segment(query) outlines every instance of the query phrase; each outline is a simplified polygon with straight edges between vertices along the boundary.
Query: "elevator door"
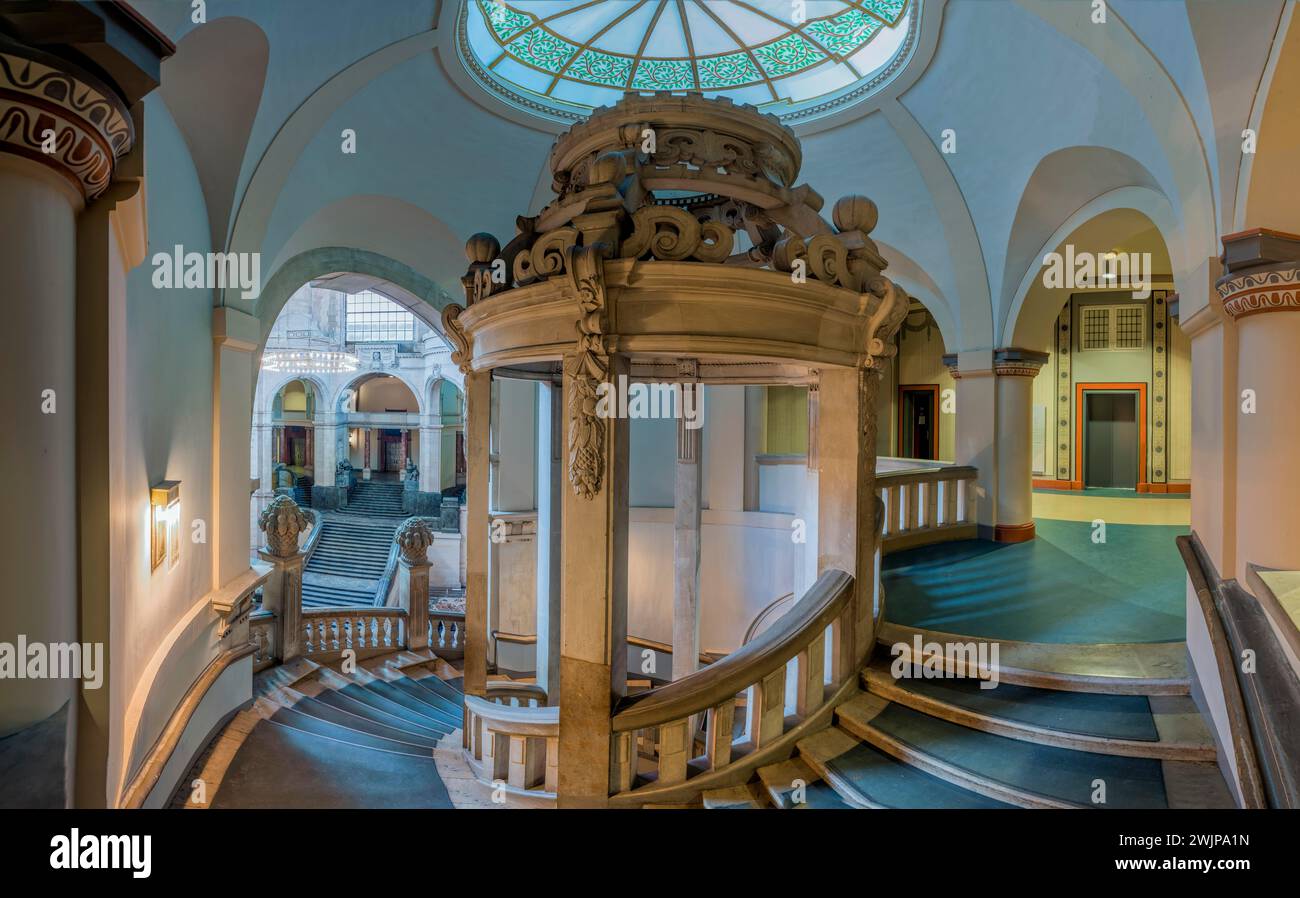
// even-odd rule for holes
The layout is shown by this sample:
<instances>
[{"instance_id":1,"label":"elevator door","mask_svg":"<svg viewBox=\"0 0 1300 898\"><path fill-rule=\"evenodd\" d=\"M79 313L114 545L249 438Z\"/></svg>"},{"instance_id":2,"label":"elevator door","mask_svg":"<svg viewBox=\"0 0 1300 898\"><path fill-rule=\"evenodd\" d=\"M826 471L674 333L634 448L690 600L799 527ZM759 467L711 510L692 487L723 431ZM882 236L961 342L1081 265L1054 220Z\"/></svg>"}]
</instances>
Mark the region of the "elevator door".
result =
<instances>
[{"instance_id":1,"label":"elevator door","mask_svg":"<svg viewBox=\"0 0 1300 898\"><path fill-rule=\"evenodd\" d=\"M937 449L934 388L928 387L918 389L905 387L901 388L900 440L899 455L905 458L934 459L938 457Z\"/></svg>"},{"instance_id":2,"label":"elevator door","mask_svg":"<svg viewBox=\"0 0 1300 898\"><path fill-rule=\"evenodd\" d=\"M1115 392L1094 392L1086 394L1085 471L1085 486L1127 489L1136 489L1139 459L1139 440L1135 393Z\"/></svg>"}]
</instances>

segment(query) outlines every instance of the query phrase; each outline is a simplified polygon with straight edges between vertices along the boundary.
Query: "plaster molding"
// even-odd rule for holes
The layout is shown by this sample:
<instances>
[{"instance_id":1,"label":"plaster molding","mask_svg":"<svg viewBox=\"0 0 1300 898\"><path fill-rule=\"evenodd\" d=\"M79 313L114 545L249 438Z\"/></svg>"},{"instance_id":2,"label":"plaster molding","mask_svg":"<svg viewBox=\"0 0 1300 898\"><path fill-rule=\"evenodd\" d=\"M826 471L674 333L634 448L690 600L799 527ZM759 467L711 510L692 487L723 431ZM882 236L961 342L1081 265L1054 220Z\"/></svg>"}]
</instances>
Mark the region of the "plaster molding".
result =
<instances>
[{"instance_id":1,"label":"plaster molding","mask_svg":"<svg viewBox=\"0 0 1300 898\"><path fill-rule=\"evenodd\" d=\"M1293 265L1285 267L1234 275L1219 281L1216 288L1223 305L1224 313L1235 320L1259 313L1300 310L1300 269Z\"/></svg>"}]
</instances>

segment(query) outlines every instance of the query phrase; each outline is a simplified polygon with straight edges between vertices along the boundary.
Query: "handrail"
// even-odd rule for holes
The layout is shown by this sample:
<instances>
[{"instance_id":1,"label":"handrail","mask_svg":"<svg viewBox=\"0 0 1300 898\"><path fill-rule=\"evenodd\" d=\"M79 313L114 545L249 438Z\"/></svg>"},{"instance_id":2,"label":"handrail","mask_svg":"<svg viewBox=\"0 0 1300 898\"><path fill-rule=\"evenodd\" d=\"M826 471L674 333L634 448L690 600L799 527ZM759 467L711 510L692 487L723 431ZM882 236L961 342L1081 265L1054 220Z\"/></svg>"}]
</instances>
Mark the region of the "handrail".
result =
<instances>
[{"instance_id":1,"label":"handrail","mask_svg":"<svg viewBox=\"0 0 1300 898\"><path fill-rule=\"evenodd\" d=\"M831 568L823 573L796 606L773 627L745 646L709 667L666 685L621 698L611 722L612 730L620 733L654 726L698 714L725 702L732 702L738 693L781 669L844 612L853 596L853 577L844 571Z\"/></svg>"},{"instance_id":2,"label":"handrail","mask_svg":"<svg viewBox=\"0 0 1300 898\"><path fill-rule=\"evenodd\" d=\"M789 592L772 601L755 616L748 627L741 642L742 646L749 643L755 635L758 628L771 612L780 604L794 598L794 592Z\"/></svg>"},{"instance_id":3,"label":"handrail","mask_svg":"<svg viewBox=\"0 0 1300 898\"><path fill-rule=\"evenodd\" d=\"M209 690L227 669L240 660L254 653L255 646L247 641L221 653L203 670L185 694L123 793L119 808L141 808L159 781L163 772L173 755L201 702Z\"/></svg>"},{"instance_id":4,"label":"handrail","mask_svg":"<svg viewBox=\"0 0 1300 898\"><path fill-rule=\"evenodd\" d=\"M1232 648L1216 605L1211 579L1218 585L1218 574L1194 530L1190 535L1178 536L1176 541L1208 630L1225 703L1236 769L1241 784L1243 805L1248 808L1264 808L1266 803L1260 770L1254 749L1248 717L1237 674Z\"/></svg>"},{"instance_id":5,"label":"handrail","mask_svg":"<svg viewBox=\"0 0 1300 898\"><path fill-rule=\"evenodd\" d=\"M535 700L540 705L546 705L548 695L546 689L538 684L510 681L493 680L486 683L486 697L491 700L504 699Z\"/></svg>"},{"instance_id":6,"label":"handrail","mask_svg":"<svg viewBox=\"0 0 1300 898\"><path fill-rule=\"evenodd\" d=\"M978 534L977 489L978 469L972 466L941 463L921 464L912 467L877 472L876 491L881 504L881 549L883 553L944 541L976 538Z\"/></svg>"},{"instance_id":7,"label":"handrail","mask_svg":"<svg viewBox=\"0 0 1300 898\"><path fill-rule=\"evenodd\" d=\"M517 645L535 645L537 641L537 634L518 634L494 629L491 634L492 638L495 642L504 642ZM630 635L625 638L628 645L640 648L646 648L666 654L673 654L673 647L669 644L644 637ZM726 656L726 653L718 652L700 651L698 658L699 662L704 665L712 664Z\"/></svg>"}]
</instances>

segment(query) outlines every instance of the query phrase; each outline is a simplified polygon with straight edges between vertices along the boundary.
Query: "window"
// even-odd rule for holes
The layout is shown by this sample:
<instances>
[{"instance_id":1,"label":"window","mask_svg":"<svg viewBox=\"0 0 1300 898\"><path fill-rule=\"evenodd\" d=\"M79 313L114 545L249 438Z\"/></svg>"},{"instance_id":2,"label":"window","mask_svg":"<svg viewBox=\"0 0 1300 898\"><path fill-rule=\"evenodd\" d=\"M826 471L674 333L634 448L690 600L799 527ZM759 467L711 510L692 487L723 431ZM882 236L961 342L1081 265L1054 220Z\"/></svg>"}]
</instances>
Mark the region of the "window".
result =
<instances>
[{"instance_id":1,"label":"window","mask_svg":"<svg viewBox=\"0 0 1300 898\"><path fill-rule=\"evenodd\" d=\"M412 314L387 298L370 291L347 296L347 341L352 343L386 341L413 341L415 337L415 320Z\"/></svg>"},{"instance_id":2,"label":"window","mask_svg":"<svg viewBox=\"0 0 1300 898\"><path fill-rule=\"evenodd\" d=\"M1146 306L1139 303L1107 306L1092 305L1080 307L1080 351L1103 350L1137 350L1145 347L1146 322Z\"/></svg>"}]
</instances>

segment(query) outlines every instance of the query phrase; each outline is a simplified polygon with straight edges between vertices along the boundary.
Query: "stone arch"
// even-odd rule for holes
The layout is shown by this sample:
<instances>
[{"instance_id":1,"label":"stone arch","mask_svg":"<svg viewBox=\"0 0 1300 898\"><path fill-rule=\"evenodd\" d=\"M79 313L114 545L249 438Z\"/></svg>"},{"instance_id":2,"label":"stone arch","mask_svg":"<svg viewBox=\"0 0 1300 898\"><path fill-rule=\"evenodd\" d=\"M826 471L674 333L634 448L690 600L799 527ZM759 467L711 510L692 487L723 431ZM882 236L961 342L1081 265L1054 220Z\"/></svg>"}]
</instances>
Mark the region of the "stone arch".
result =
<instances>
[{"instance_id":1,"label":"stone arch","mask_svg":"<svg viewBox=\"0 0 1300 898\"><path fill-rule=\"evenodd\" d=\"M462 417L463 416L464 394L464 387L463 380L451 376L445 371L432 375L427 381L425 390L427 414L431 416L435 415L442 416L441 399L441 389L443 384L449 384L455 389L460 400Z\"/></svg>"},{"instance_id":2,"label":"stone arch","mask_svg":"<svg viewBox=\"0 0 1300 898\"><path fill-rule=\"evenodd\" d=\"M1111 249L1118 243L1114 238L1118 232L1129 238L1148 226L1158 232L1165 254L1164 260L1153 256L1153 264L1158 268L1166 260L1176 284L1188 277L1188 271L1179 251L1181 247L1171 236L1177 233L1177 221L1172 210L1162 194L1145 188L1128 187L1108 192L1081 207L1071 215L1041 244L1033 258L1037 264L1031 264L1023 274L1009 308L1001 333L1003 346L1025 346L1037 343L1040 334L1049 332L1052 323L1059 312L1059 303L1047 301L1049 292L1041 283L1041 259L1049 252L1057 251L1069 242L1095 252Z\"/></svg>"},{"instance_id":3,"label":"stone arch","mask_svg":"<svg viewBox=\"0 0 1300 898\"><path fill-rule=\"evenodd\" d=\"M399 369L389 371L360 370L342 384L332 398L329 407L333 413L339 413L343 411L344 400L349 396L349 390L356 390L365 382L382 377L390 377L400 382L411 394L416 403L416 413L425 414L425 410L428 406L418 385L414 383L401 373Z\"/></svg>"},{"instance_id":4,"label":"stone arch","mask_svg":"<svg viewBox=\"0 0 1300 898\"><path fill-rule=\"evenodd\" d=\"M265 387L267 396L265 400L266 408L262 410L271 413L274 403L286 386L295 381L301 381L312 389L315 395L317 414L328 408L328 391L321 380L310 373L298 374L284 372L278 375L276 380L266 382Z\"/></svg>"},{"instance_id":5,"label":"stone arch","mask_svg":"<svg viewBox=\"0 0 1300 898\"><path fill-rule=\"evenodd\" d=\"M1285 11L1248 125L1258 137L1256 154L1243 154L1232 230L1237 231L1253 227L1264 227L1291 233L1300 233L1300 213L1294 197L1295 164L1300 155L1300 25L1296 25L1293 5L1288 4Z\"/></svg>"}]
</instances>

